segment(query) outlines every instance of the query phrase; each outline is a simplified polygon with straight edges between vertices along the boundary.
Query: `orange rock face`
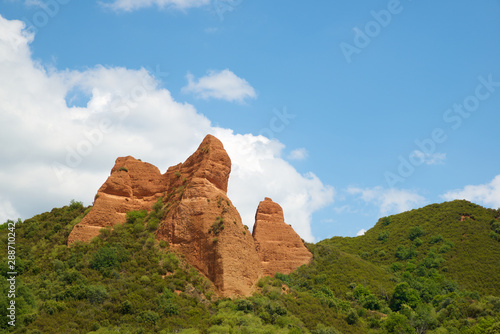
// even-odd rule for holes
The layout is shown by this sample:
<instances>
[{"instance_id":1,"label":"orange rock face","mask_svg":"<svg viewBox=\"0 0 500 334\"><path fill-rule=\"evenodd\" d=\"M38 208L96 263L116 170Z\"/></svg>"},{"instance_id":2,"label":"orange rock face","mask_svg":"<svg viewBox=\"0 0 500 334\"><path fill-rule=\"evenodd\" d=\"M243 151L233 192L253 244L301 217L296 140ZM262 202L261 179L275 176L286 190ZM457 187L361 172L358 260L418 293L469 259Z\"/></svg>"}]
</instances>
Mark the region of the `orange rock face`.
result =
<instances>
[{"instance_id":1,"label":"orange rock face","mask_svg":"<svg viewBox=\"0 0 500 334\"><path fill-rule=\"evenodd\" d=\"M74 227L68 238L69 245L76 241L82 241L87 242L99 234L99 230L104 227L112 226L118 223L124 223L126 213L133 210L151 210L152 206L165 190L166 179L155 166L140 161L129 156L117 159L109 177L99 190L98 190L93 207L89 213L83 218L81 222Z\"/></svg>"},{"instance_id":2,"label":"orange rock face","mask_svg":"<svg viewBox=\"0 0 500 334\"><path fill-rule=\"evenodd\" d=\"M301 265L307 264L312 260L312 255L306 247L298 234L294 231L292 227L284 222L283 210L280 205L274 202L270 198L267 198L259 204L256 214L255 223L253 231L253 235L263 270L264 275L272 276L277 272L285 274L289 274Z\"/></svg>"},{"instance_id":3,"label":"orange rock face","mask_svg":"<svg viewBox=\"0 0 500 334\"><path fill-rule=\"evenodd\" d=\"M310 261L312 255L307 250L299 237L290 226L284 223L281 206L267 199L259 205L253 235L244 227L238 212L227 196L228 181L231 168L231 161L219 140L209 134L195 152L184 163L170 167L164 175L154 166L129 157L117 159L109 177L98 191L93 208L72 231L68 239L68 246L77 241L87 242L98 235L101 228L125 222L127 212L134 210L150 210L161 196L164 204L165 214L156 233L156 239L167 241L173 249L184 255L187 261L213 282L222 296L249 296L254 290L254 285L263 274L272 275L276 272L289 273L299 266Z\"/></svg>"},{"instance_id":4,"label":"orange rock face","mask_svg":"<svg viewBox=\"0 0 500 334\"><path fill-rule=\"evenodd\" d=\"M231 163L230 159L223 147L221 142L214 137L210 136L205 139L195 153L182 164L169 169L166 174L173 174L172 190L178 192L169 209L157 233L157 238L168 242L185 256L188 262L209 278L224 296L247 295L252 293L254 284L261 275L260 261L256 252L252 236L243 226L239 213L226 195Z\"/></svg>"}]
</instances>

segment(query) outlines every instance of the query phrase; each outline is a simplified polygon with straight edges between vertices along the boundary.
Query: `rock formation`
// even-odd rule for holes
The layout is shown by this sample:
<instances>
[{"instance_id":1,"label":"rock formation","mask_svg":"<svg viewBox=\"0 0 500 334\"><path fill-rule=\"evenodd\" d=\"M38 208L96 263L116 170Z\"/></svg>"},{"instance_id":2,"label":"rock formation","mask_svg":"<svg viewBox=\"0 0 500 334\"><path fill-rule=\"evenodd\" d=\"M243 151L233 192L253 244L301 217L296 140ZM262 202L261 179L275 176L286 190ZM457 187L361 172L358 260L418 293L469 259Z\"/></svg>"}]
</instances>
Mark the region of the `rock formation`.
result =
<instances>
[{"instance_id":1,"label":"rock formation","mask_svg":"<svg viewBox=\"0 0 500 334\"><path fill-rule=\"evenodd\" d=\"M167 172L171 181L171 192L179 192L179 196L172 201L167 199L171 205L157 232L157 238L168 242L185 256L189 263L195 267L211 280L223 295L227 296L251 294L253 286L261 274L260 262L256 252L252 236L247 232L242 223L239 213L226 195L229 175L231 168L231 161L219 140L209 135L201 144L197 151L182 164L171 168Z\"/></svg>"},{"instance_id":2,"label":"rock formation","mask_svg":"<svg viewBox=\"0 0 500 334\"><path fill-rule=\"evenodd\" d=\"M253 236L242 223L240 215L227 196L228 181L231 168L231 161L219 140L208 134L195 152L185 162L169 168L164 175L155 166L137 160L132 157L118 158L108 178L98 191L93 208L71 232L68 239L68 246L77 241L87 242L98 235L101 228L125 222L127 212L134 210L150 210L161 196L165 213L156 232L156 239L168 242L173 249L184 255L187 261L213 282L222 296L251 295L256 282L263 274L272 275L276 272L289 273L299 266L309 262L312 256L305 247L300 238L289 225L285 224L281 207L267 198L258 207Z\"/></svg>"},{"instance_id":3,"label":"rock formation","mask_svg":"<svg viewBox=\"0 0 500 334\"><path fill-rule=\"evenodd\" d=\"M291 226L285 223L284 218L283 211L280 205L274 202L269 198L265 198L265 200L260 202L256 214L253 235L263 270L263 274L271 276L278 272L285 274L289 274L301 265L310 263L312 257L311 252L305 247L304 243Z\"/></svg>"},{"instance_id":4,"label":"rock formation","mask_svg":"<svg viewBox=\"0 0 500 334\"><path fill-rule=\"evenodd\" d=\"M133 210L151 210L152 206L165 190L166 178L156 167L148 163L144 163L129 156L123 157L117 159L109 177L97 192L92 210L83 218L81 222L74 227L68 238L69 245L76 241L82 241L87 242L99 234L99 230L104 227L112 226L118 223L124 223L126 213Z\"/></svg>"}]
</instances>

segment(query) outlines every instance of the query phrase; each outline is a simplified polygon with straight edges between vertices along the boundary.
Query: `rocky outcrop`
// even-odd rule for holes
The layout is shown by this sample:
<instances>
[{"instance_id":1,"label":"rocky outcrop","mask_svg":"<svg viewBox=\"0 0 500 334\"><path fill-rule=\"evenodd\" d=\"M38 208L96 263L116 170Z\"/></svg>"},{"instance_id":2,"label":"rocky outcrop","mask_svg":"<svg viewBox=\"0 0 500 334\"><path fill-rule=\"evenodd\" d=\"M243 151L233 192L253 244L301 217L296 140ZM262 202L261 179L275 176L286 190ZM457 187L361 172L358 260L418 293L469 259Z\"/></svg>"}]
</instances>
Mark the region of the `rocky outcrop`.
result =
<instances>
[{"instance_id":1,"label":"rocky outcrop","mask_svg":"<svg viewBox=\"0 0 500 334\"><path fill-rule=\"evenodd\" d=\"M189 263L194 266L210 279L224 296L247 295L252 293L254 284L261 275L260 263L252 237L243 226L239 213L226 195L229 175L231 168L231 161L219 140L209 135L202 143L195 153L182 164L169 169L167 173L172 181L171 186L171 198L166 200L171 204L157 233L157 239L168 241L173 248L184 254Z\"/></svg>"},{"instance_id":2,"label":"rocky outcrop","mask_svg":"<svg viewBox=\"0 0 500 334\"><path fill-rule=\"evenodd\" d=\"M304 243L291 226L285 223L284 218L283 211L280 205L274 202L269 198L265 198L265 200L260 202L256 214L253 235L263 270L264 275L272 276L277 272L285 274L289 274L301 265L308 264L312 258L311 252L305 247Z\"/></svg>"},{"instance_id":3,"label":"rocky outcrop","mask_svg":"<svg viewBox=\"0 0 500 334\"><path fill-rule=\"evenodd\" d=\"M156 202L157 198L161 196L166 189L167 182L165 176L161 174L158 168L148 163L142 162L130 156L122 157L117 159L109 177L97 192L93 207L89 213L83 218L81 222L74 227L68 238L68 244L70 245L76 241L82 241L87 242L99 234L99 230L104 227L112 226L118 223L124 223L126 213L133 210L151 210L152 205Z\"/></svg>"},{"instance_id":4,"label":"rocky outcrop","mask_svg":"<svg viewBox=\"0 0 500 334\"><path fill-rule=\"evenodd\" d=\"M255 283L263 274L272 275L276 272L289 273L302 264L308 263L311 257L300 238L289 225L284 224L282 208L268 199L261 203L257 212L253 236L242 223L240 215L227 196L228 181L231 168L231 161L221 142L214 137L208 134L195 152L185 162L169 168L165 174L161 174L157 167L130 157L118 158L108 178L98 191L93 208L71 232L68 239L68 246L77 241L87 242L98 235L101 228L126 222L126 213L133 210L151 210L160 197L165 213L156 232L156 239L168 242L171 248L184 255L185 259L213 282L222 296L247 296L253 292Z\"/></svg>"}]
</instances>

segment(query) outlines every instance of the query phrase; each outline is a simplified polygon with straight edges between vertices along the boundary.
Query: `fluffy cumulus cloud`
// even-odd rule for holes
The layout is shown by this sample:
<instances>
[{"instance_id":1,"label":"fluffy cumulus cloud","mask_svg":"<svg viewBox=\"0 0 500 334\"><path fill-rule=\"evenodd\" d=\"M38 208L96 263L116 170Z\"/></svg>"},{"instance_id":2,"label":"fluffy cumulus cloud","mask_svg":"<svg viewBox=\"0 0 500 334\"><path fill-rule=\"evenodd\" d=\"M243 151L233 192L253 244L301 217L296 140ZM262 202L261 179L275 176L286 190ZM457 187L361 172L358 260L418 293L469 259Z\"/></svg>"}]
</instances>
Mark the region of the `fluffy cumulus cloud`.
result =
<instances>
[{"instance_id":1,"label":"fluffy cumulus cloud","mask_svg":"<svg viewBox=\"0 0 500 334\"><path fill-rule=\"evenodd\" d=\"M497 175L492 181L486 184L478 185L468 185L461 189L448 192L441 197L446 200L465 199L475 203L481 204L493 208L500 208L500 175Z\"/></svg>"},{"instance_id":2,"label":"fluffy cumulus cloud","mask_svg":"<svg viewBox=\"0 0 500 334\"><path fill-rule=\"evenodd\" d=\"M398 213L410 210L421 206L426 203L426 199L422 196L412 191L402 189L390 188L384 188L380 186L364 189L353 187L348 188L347 192L352 195L358 196L365 202L379 206L380 214L385 215Z\"/></svg>"},{"instance_id":3,"label":"fluffy cumulus cloud","mask_svg":"<svg viewBox=\"0 0 500 334\"><path fill-rule=\"evenodd\" d=\"M305 240L313 241L310 226L312 213L333 201L334 189L323 184L314 174L301 175L286 161L280 157L285 147L280 142L260 136L234 134L231 130L214 127L209 120L191 105L175 101L168 90L159 87L158 79L163 74L115 67L111 68L100 66L83 71L48 69L32 60L30 46L33 37L23 31L23 22L7 20L0 16L0 115L0 122L3 126L0 134L2 165L0 172L0 220L23 218L67 204L72 198L90 204L96 191L107 177L116 157L130 155L157 165L163 173L169 166L183 161L193 152L207 133L212 133L221 139L231 157L233 164L229 188L229 196L237 207L247 225L252 226L257 204L267 195L283 206L286 219Z\"/></svg>"},{"instance_id":4,"label":"fluffy cumulus cloud","mask_svg":"<svg viewBox=\"0 0 500 334\"><path fill-rule=\"evenodd\" d=\"M101 2L102 5L117 11L132 11L140 9L149 7L156 6L160 8L172 8L176 9L183 10L196 7L199 7L210 4L210 0L115 0L111 2Z\"/></svg>"},{"instance_id":5,"label":"fluffy cumulus cloud","mask_svg":"<svg viewBox=\"0 0 500 334\"><path fill-rule=\"evenodd\" d=\"M192 93L199 98L205 99L209 99L211 98L225 100L231 102L244 102L244 100L251 98L256 98L257 95L253 87L244 79L240 78L227 68L221 71L209 71L207 75L196 80L192 74L188 73L187 75L188 85L182 88L183 93Z\"/></svg>"}]
</instances>

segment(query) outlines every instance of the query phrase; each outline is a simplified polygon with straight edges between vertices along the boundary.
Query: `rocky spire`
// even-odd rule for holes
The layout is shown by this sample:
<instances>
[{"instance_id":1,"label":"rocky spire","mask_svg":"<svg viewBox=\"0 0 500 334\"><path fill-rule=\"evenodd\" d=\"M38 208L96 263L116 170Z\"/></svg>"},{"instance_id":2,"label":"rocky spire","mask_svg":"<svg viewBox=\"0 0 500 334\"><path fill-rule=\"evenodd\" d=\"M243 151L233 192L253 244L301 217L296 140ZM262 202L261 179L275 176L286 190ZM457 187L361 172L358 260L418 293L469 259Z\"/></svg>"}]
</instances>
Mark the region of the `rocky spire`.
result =
<instances>
[{"instance_id":1,"label":"rocky spire","mask_svg":"<svg viewBox=\"0 0 500 334\"><path fill-rule=\"evenodd\" d=\"M280 205L274 202L269 198L265 198L265 200L260 202L256 214L253 235L263 270L263 274L272 276L277 272L285 274L289 274L298 267L311 261L312 255L309 250L305 247L304 243L291 226L285 223L284 218L283 211Z\"/></svg>"}]
</instances>

